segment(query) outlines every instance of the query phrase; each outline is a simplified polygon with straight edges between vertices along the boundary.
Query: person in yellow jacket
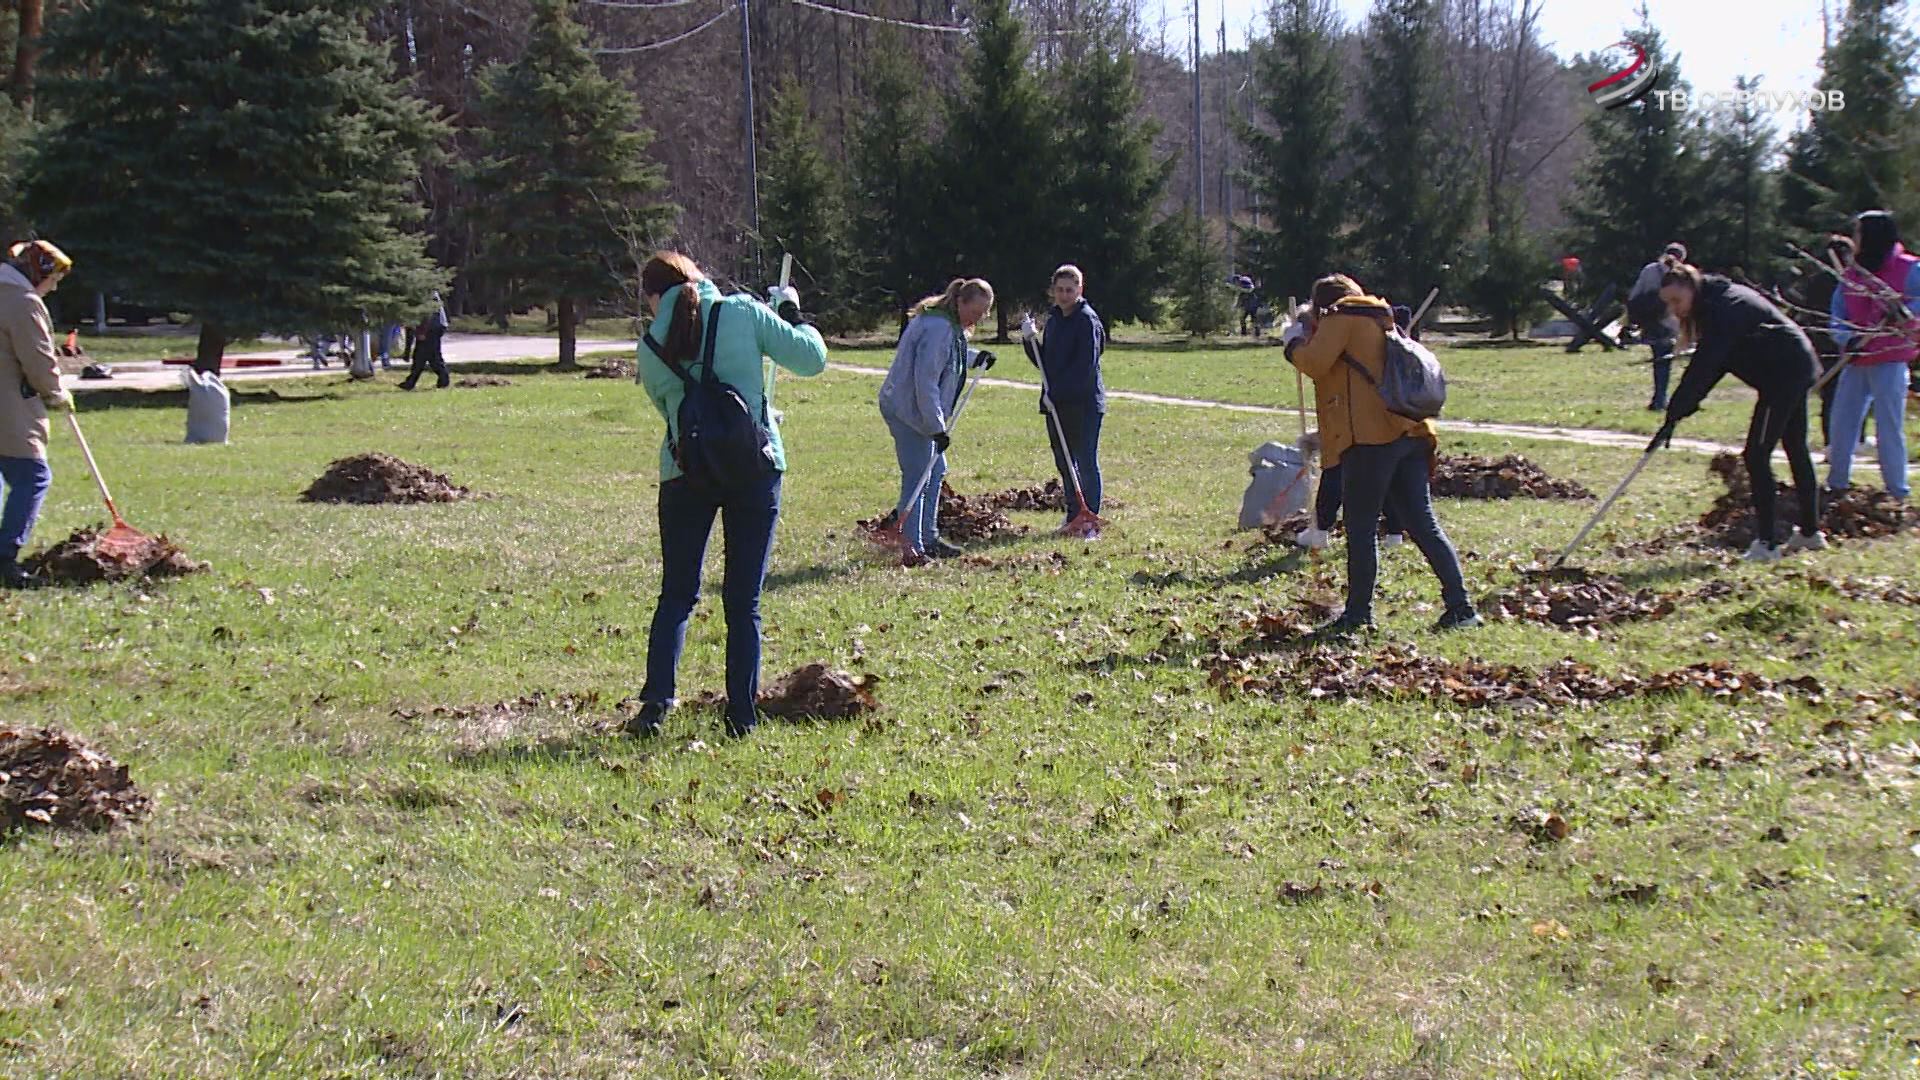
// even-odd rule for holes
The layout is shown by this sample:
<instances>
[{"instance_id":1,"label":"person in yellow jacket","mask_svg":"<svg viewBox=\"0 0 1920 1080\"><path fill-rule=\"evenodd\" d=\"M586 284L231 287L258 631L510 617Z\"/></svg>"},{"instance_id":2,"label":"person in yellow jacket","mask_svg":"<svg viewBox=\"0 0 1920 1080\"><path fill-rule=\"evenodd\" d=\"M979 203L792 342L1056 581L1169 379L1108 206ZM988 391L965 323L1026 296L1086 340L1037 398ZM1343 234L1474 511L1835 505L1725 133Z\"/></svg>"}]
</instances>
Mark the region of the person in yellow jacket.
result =
<instances>
[{"instance_id":1,"label":"person in yellow jacket","mask_svg":"<svg viewBox=\"0 0 1920 1080\"><path fill-rule=\"evenodd\" d=\"M1335 274L1315 282L1309 318L1288 328L1283 338L1286 358L1314 382L1323 469L1340 468L1347 527L1348 594L1344 613L1321 629L1328 634L1350 633L1373 626L1372 602L1378 575L1377 525L1385 505L1390 505L1440 581L1446 608L1435 629L1445 630L1478 625L1481 621L1467 593L1458 556L1435 516L1428 482L1438 439L1432 421L1414 421L1389 411L1375 386L1383 377L1392 309L1384 299L1367 295L1352 278Z\"/></svg>"},{"instance_id":2,"label":"person in yellow jacket","mask_svg":"<svg viewBox=\"0 0 1920 1080\"><path fill-rule=\"evenodd\" d=\"M18 562L19 552L25 547L53 477L47 461L50 410L71 411L74 399L61 385L51 319L44 300L72 268L72 260L50 242L35 240L12 245L7 262L0 265L0 480L6 491L0 507L0 587L23 588L32 582Z\"/></svg>"}]
</instances>

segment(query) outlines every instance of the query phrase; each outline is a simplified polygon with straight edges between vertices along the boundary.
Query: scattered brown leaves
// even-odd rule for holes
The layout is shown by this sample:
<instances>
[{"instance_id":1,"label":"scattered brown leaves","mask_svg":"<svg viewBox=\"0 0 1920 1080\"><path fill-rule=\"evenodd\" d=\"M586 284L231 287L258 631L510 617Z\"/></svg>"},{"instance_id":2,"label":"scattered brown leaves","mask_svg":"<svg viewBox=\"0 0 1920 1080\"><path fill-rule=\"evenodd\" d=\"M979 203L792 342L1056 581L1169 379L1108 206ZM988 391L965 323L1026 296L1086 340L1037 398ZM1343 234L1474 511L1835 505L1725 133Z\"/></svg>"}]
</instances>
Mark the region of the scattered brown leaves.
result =
<instances>
[{"instance_id":1,"label":"scattered brown leaves","mask_svg":"<svg viewBox=\"0 0 1920 1080\"><path fill-rule=\"evenodd\" d=\"M35 825L65 828L104 829L141 818L150 810L150 800L132 784L126 767L93 749L77 737L54 729L0 728L0 834Z\"/></svg>"},{"instance_id":2,"label":"scattered brown leaves","mask_svg":"<svg viewBox=\"0 0 1920 1080\"><path fill-rule=\"evenodd\" d=\"M760 691L758 702L761 711L770 716L787 719L849 719L877 710L881 705L871 692L878 680L872 675L853 675L817 662L801 666Z\"/></svg>"},{"instance_id":3,"label":"scattered brown leaves","mask_svg":"<svg viewBox=\"0 0 1920 1080\"><path fill-rule=\"evenodd\" d=\"M1617 578L1568 567L1555 570L1528 571L1519 586L1491 597L1486 608L1497 618L1535 622L1571 629L1607 626L1623 622L1663 618L1675 611L1674 599L1648 590L1633 590Z\"/></svg>"},{"instance_id":4,"label":"scattered brown leaves","mask_svg":"<svg viewBox=\"0 0 1920 1080\"><path fill-rule=\"evenodd\" d=\"M362 504L392 504L449 502L472 497L470 489L454 484L445 476L379 452L337 459L302 495L303 501Z\"/></svg>"},{"instance_id":5,"label":"scattered brown leaves","mask_svg":"<svg viewBox=\"0 0 1920 1080\"><path fill-rule=\"evenodd\" d=\"M79 529L64 540L25 560L24 567L37 578L48 583L87 584L100 581L116 581L139 577L152 578L176 577L207 570L211 564L193 560L165 536L150 536L136 546L109 545L103 549L99 542L106 533L105 528Z\"/></svg>"},{"instance_id":6,"label":"scattered brown leaves","mask_svg":"<svg viewBox=\"0 0 1920 1080\"><path fill-rule=\"evenodd\" d=\"M960 496L943 480L938 512L938 530L943 537L957 543L977 542L1005 536L1020 536L1030 531L1027 527L1014 525L1000 506L993 503L990 496ZM886 514L856 522L856 528L870 535L893 529L897 520L897 513L890 509Z\"/></svg>"},{"instance_id":7,"label":"scattered brown leaves","mask_svg":"<svg viewBox=\"0 0 1920 1080\"><path fill-rule=\"evenodd\" d=\"M1907 530L1920 529L1920 514L1908 508L1905 504L1882 490L1852 487L1839 498L1824 497L1820 525L1829 537L1860 538L1882 538ZM1744 548L1755 539L1755 525L1751 509L1752 487L1742 456L1723 452L1712 459L1708 470L1724 482L1727 489L1698 521L1723 547ZM1773 542L1784 543L1801 517L1796 489L1776 481L1777 510Z\"/></svg>"},{"instance_id":8,"label":"scattered brown leaves","mask_svg":"<svg viewBox=\"0 0 1920 1080\"><path fill-rule=\"evenodd\" d=\"M511 381L503 377L491 375L469 375L461 378L453 384L456 388L470 388L509 387L513 385Z\"/></svg>"},{"instance_id":9,"label":"scattered brown leaves","mask_svg":"<svg viewBox=\"0 0 1920 1080\"><path fill-rule=\"evenodd\" d=\"M1473 455L1444 455L1439 458L1431 479L1432 494L1436 497L1491 499L1529 498L1575 500L1593 498L1592 492L1575 482L1555 479L1521 455L1510 454L1496 459Z\"/></svg>"},{"instance_id":10,"label":"scattered brown leaves","mask_svg":"<svg viewBox=\"0 0 1920 1080\"><path fill-rule=\"evenodd\" d=\"M622 357L606 359L599 366L587 368L583 376L588 379L632 379L635 375L635 361Z\"/></svg>"},{"instance_id":11,"label":"scattered brown leaves","mask_svg":"<svg viewBox=\"0 0 1920 1080\"><path fill-rule=\"evenodd\" d=\"M1887 577L1855 578L1835 578L1815 573L1793 575L1815 591L1834 594L1852 600L1920 606L1920 592Z\"/></svg>"}]
</instances>

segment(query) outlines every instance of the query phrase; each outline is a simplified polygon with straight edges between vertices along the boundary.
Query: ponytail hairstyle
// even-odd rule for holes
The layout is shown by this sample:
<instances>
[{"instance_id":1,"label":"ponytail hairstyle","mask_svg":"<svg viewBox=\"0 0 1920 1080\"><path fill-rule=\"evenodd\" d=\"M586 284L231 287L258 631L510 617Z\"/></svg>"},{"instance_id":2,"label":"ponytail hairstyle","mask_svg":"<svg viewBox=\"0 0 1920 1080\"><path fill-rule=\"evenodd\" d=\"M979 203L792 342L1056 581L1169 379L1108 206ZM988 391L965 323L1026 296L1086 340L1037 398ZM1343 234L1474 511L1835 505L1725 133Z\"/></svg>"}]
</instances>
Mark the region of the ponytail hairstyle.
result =
<instances>
[{"instance_id":1,"label":"ponytail hairstyle","mask_svg":"<svg viewBox=\"0 0 1920 1080\"><path fill-rule=\"evenodd\" d=\"M640 274L640 291L643 296L662 296L676 286L683 286L676 298L662 350L666 358L677 363L689 364L697 357L702 342L699 321L699 298L693 284L707 279L691 258L679 252L661 251L652 256L644 265Z\"/></svg>"},{"instance_id":2,"label":"ponytail hairstyle","mask_svg":"<svg viewBox=\"0 0 1920 1080\"><path fill-rule=\"evenodd\" d=\"M1679 319L1680 329L1679 349L1683 350L1698 343L1699 302L1698 298L1703 282L1702 273L1696 266L1680 261L1664 272L1661 279L1661 288L1677 285L1685 286L1693 292L1695 300L1686 317Z\"/></svg>"},{"instance_id":3,"label":"ponytail hairstyle","mask_svg":"<svg viewBox=\"0 0 1920 1080\"><path fill-rule=\"evenodd\" d=\"M1316 320L1329 314L1339 301L1351 297L1364 295L1364 291L1358 283L1347 275L1336 273L1317 280L1312 287L1310 304L1313 316Z\"/></svg>"},{"instance_id":4,"label":"ponytail hairstyle","mask_svg":"<svg viewBox=\"0 0 1920 1080\"><path fill-rule=\"evenodd\" d=\"M994 299L993 287L983 278L955 278L950 281L942 294L925 296L908 310L908 318L916 317L932 309L938 309L948 314L958 324L958 306L962 300L970 301L985 298L990 309Z\"/></svg>"}]
</instances>

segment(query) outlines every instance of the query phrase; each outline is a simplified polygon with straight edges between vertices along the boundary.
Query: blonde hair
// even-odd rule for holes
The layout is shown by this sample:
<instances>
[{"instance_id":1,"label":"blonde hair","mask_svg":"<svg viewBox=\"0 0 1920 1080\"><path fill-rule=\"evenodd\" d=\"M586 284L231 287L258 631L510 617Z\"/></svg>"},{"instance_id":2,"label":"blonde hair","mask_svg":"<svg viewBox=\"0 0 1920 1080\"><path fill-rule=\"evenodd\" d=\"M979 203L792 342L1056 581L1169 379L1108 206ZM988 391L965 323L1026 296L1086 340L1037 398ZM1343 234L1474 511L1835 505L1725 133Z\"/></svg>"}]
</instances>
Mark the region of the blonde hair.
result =
<instances>
[{"instance_id":1,"label":"blonde hair","mask_svg":"<svg viewBox=\"0 0 1920 1080\"><path fill-rule=\"evenodd\" d=\"M993 287L983 278L954 278L947 286L944 293L925 297L912 306L908 312L909 317L917 317L932 308L939 308L957 316L958 306L961 301L972 301L984 297L990 310L994 300Z\"/></svg>"},{"instance_id":2,"label":"blonde hair","mask_svg":"<svg viewBox=\"0 0 1920 1080\"><path fill-rule=\"evenodd\" d=\"M1054 271L1050 281L1057 282L1063 278L1069 279L1076 287L1084 288L1084 276L1081 270L1074 264L1063 264Z\"/></svg>"},{"instance_id":3,"label":"blonde hair","mask_svg":"<svg viewBox=\"0 0 1920 1080\"><path fill-rule=\"evenodd\" d=\"M1313 284L1310 303L1316 318L1328 314L1338 301L1351 297L1365 295L1361 286L1349 276L1337 273L1319 279Z\"/></svg>"}]
</instances>

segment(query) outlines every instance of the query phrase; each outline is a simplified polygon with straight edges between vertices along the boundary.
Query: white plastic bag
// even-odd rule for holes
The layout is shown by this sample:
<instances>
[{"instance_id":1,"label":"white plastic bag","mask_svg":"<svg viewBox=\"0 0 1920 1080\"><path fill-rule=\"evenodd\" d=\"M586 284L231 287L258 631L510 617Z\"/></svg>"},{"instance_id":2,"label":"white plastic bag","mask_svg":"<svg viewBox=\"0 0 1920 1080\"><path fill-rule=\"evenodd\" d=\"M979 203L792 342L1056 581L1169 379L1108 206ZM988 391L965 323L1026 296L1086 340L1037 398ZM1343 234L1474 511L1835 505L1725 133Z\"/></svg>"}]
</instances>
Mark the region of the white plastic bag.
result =
<instances>
[{"instance_id":1,"label":"white plastic bag","mask_svg":"<svg viewBox=\"0 0 1920 1080\"><path fill-rule=\"evenodd\" d=\"M181 370L182 380L188 391L188 408L186 442L190 444L201 443L224 444L228 442L230 415L230 395L218 373L203 373L191 368Z\"/></svg>"},{"instance_id":2,"label":"white plastic bag","mask_svg":"<svg viewBox=\"0 0 1920 1080\"><path fill-rule=\"evenodd\" d=\"M1311 464L1308 456L1296 447L1268 441L1249 454L1251 480L1243 497L1238 526L1243 530L1274 524L1305 510L1311 501L1313 489Z\"/></svg>"}]
</instances>

